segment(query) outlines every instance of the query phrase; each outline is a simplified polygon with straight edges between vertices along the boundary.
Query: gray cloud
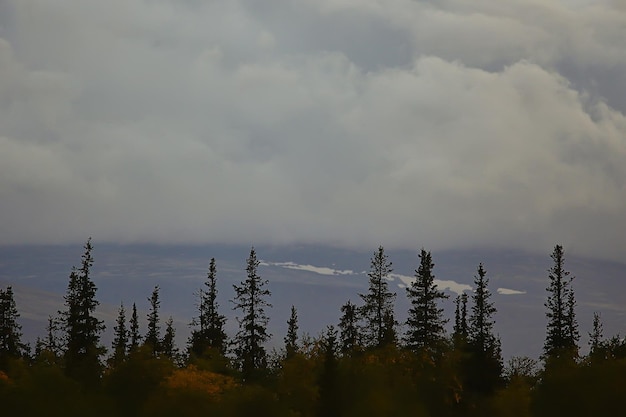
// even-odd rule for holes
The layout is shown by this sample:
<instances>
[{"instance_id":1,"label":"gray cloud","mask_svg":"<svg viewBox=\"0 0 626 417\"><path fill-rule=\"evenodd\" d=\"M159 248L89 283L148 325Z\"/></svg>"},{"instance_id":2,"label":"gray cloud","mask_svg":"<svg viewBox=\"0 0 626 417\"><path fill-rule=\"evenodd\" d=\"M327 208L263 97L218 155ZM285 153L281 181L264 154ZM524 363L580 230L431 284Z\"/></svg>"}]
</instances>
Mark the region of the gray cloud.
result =
<instances>
[{"instance_id":1,"label":"gray cloud","mask_svg":"<svg viewBox=\"0 0 626 417\"><path fill-rule=\"evenodd\" d=\"M356 246L499 247L548 248L558 241L580 253L619 259L626 248L626 138L626 47L623 42L625 11L609 3L460 1L421 2L394 0L384 5L370 0L281 1L71 1L53 4L42 0L9 0L0 5L0 243L17 243L82 241L90 234L98 241L217 242L326 242Z\"/></svg>"}]
</instances>

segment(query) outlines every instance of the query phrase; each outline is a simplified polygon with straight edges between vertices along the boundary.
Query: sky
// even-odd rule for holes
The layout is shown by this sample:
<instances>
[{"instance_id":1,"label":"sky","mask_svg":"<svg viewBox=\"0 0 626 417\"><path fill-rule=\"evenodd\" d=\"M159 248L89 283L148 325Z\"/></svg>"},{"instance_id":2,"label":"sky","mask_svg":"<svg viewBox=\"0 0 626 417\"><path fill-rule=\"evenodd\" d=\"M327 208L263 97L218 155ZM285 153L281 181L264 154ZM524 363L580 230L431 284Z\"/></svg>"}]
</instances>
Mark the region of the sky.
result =
<instances>
[{"instance_id":1,"label":"sky","mask_svg":"<svg viewBox=\"0 0 626 417\"><path fill-rule=\"evenodd\" d=\"M0 0L0 245L84 242L89 235L97 242L288 244L294 242L376 248L379 244L393 248L514 248L549 253L556 242L578 254L622 261L626 250L626 3L622 1L491 0L108 0Z\"/></svg>"}]
</instances>

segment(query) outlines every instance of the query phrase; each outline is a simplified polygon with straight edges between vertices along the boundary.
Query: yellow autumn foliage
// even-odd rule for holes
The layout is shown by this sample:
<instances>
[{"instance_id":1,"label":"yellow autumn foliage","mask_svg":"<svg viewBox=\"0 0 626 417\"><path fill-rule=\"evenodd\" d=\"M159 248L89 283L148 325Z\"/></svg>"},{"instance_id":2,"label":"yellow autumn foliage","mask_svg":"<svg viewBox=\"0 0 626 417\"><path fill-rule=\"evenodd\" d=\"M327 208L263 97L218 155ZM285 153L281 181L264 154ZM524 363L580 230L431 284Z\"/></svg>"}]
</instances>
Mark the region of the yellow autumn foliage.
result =
<instances>
[{"instance_id":1,"label":"yellow autumn foliage","mask_svg":"<svg viewBox=\"0 0 626 417\"><path fill-rule=\"evenodd\" d=\"M180 390L190 392L190 391L207 394L212 397L217 397L226 392L238 386L236 382L232 377L205 370L199 370L195 365L190 365L185 368L179 369L173 372L164 382L165 388L169 390Z\"/></svg>"}]
</instances>

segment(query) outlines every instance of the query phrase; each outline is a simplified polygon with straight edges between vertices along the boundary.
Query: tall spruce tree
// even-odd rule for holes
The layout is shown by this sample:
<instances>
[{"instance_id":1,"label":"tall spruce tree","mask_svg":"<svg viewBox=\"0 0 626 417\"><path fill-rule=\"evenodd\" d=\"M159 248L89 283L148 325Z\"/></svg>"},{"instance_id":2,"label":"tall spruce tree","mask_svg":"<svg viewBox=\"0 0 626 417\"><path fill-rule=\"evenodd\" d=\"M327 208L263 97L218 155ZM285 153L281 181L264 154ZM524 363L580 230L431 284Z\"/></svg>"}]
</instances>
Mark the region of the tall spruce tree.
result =
<instances>
[{"instance_id":1,"label":"tall spruce tree","mask_svg":"<svg viewBox=\"0 0 626 417\"><path fill-rule=\"evenodd\" d=\"M489 281L482 263L479 263L474 281L475 288L472 297L473 303L469 319L468 340L468 346L469 352L467 382L468 388L472 391L484 394L490 394L502 383L503 362L501 354L501 344L499 339L493 332L495 321L493 317L497 310L491 300L491 293L488 288Z\"/></svg>"},{"instance_id":2,"label":"tall spruce tree","mask_svg":"<svg viewBox=\"0 0 626 417\"><path fill-rule=\"evenodd\" d=\"M350 300L341 307L342 316L341 314L339 325L340 333L340 339L339 348L342 354L348 356L358 351L361 345L361 334L359 324L358 310L355 304L354 305Z\"/></svg>"},{"instance_id":3,"label":"tall spruce tree","mask_svg":"<svg viewBox=\"0 0 626 417\"><path fill-rule=\"evenodd\" d=\"M67 291L64 297L65 303L65 310L60 312L62 329L64 330L65 352L64 356L66 369L68 375L85 383L89 384L98 382L102 368L100 357L104 352L104 348L100 344L100 337L105 328L103 321L99 320L94 316L95 310L99 303L96 299L97 288L90 276L93 263L91 237L85 244L80 268L73 268L70 274Z\"/></svg>"},{"instance_id":4,"label":"tall spruce tree","mask_svg":"<svg viewBox=\"0 0 626 417\"><path fill-rule=\"evenodd\" d=\"M141 340L141 336L139 332L139 325L137 309L135 303L133 303L132 312L131 317L129 323L130 329L129 327L128 346L128 352L129 354L136 351L138 348Z\"/></svg>"},{"instance_id":5,"label":"tall spruce tree","mask_svg":"<svg viewBox=\"0 0 626 417\"><path fill-rule=\"evenodd\" d=\"M0 289L0 370L6 368L9 359L21 357L25 350L25 346L21 340L22 335L21 330L21 325L17 322L20 315L17 309L13 291L11 285L4 290Z\"/></svg>"},{"instance_id":6,"label":"tall spruce tree","mask_svg":"<svg viewBox=\"0 0 626 417\"><path fill-rule=\"evenodd\" d=\"M233 310L241 310L242 316L237 318L239 329L234 339L234 351L245 379L254 378L258 375L258 371L267 368L267 354L263 345L271 336L267 330L268 318L265 312L265 308L271 308L271 304L266 300L271 294L267 287L269 281L261 279L257 272L259 264L254 248L252 248L249 255L246 268L247 278L239 285L233 285L236 295L232 301L234 305Z\"/></svg>"},{"instance_id":7,"label":"tall spruce tree","mask_svg":"<svg viewBox=\"0 0 626 417\"><path fill-rule=\"evenodd\" d=\"M405 337L405 341L408 348L414 351L421 351L433 356L440 353L445 337L445 325L447 320L443 318L443 308L439 307L438 302L449 297L437 288L433 272L434 264L430 253L422 248L419 255L420 265L416 272L416 278L406 290L411 306L408 313L408 318L406 322L408 329Z\"/></svg>"},{"instance_id":8,"label":"tall spruce tree","mask_svg":"<svg viewBox=\"0 0 626 417\"><path fill-rule=\"evenodd\" d=\"M337 332L333 325L329 325L320 340L323 353L323 363L318 382L319 394L317 416L322 417L332 417L341 415L340 410L341 397L339 392L338 381Z\"/></svg>"},{"instance_id":9,"label":"tall spruce tree","mask_svg":"<svg viewBox=\"0 0 626 417\"><path fill-rule=\"evenodd\" d=\"M589 333L589 343L590 349L589 356L593 358L597 358L601 350L603 339L603 325L601 319L600 313L594 311L593 316L592 332Z\"/></svg>"},{"instance_id":10,"label":"tall spruce tree","mask_svg":"<svg viewBox=\"0 0 626 417\"><path fill-rule=\"evenodd\" d=\"M49 352L56 358L60 357L62 348L61 345L62 343L59 336L60 327L62 324L60 318L49 315L48 319L48 323L46 327L46 337L44 343L44 348Z\"/></svg>"},{"instance_id":11,"label":"tall spruce tree","mask_svg":"<svg viewBox=\"0 0 626 417\"><path fill-rule=\"evenodd\" d=\"M219 354L225 354L227 336L224 328L226 320L225 316L219 313L219 305L217 302L217 274L215 258L210 259L209 270L205 284L206 289L201 289L199 295L199 316L192 321L192 325L197 327L192 331L189 343L189 349L191 353L197 356L201 356L205 354L208 349L216 350Z\"/></svg>"},{"instance_id":12,"label":"tall spruce tree","mask_svg":"<svg viewBox=\"0 0 626 417\"><path fill-rule=\"evenodd\" d=\"M565 262L564 251L562 245L556 245L551 255L554 264L549 270L549 285L547 289L549 294L545 306L547 310L546 315L548 320L544 350L544 359L574 359L578 354L578 343L579 337L577 323L575 315L575 299L572 285L573 277L570 277L570 272L565 269Z\"/></svg>"},{"instance_id":13,"label":"tall spruce tree","mask_svg":"<svg viewBox=\"0 0 626 417\"><path fill-rule=\"evenodd\" d=\"M160 304L159 296L160 286L155 286L151 295L148 299L150 305L150 309L147 318L147 325L148 329L144 341L144 345L149 347L153 355L154 356L158 356L161 351L160 324L159 312Z\"/></svg>"},{"instance_id":14,"label":"tall spruce tree","mask_svg":"<svg viewBox=\"0 0 626 417\"><path fill-rule=\"evenodd\" d=\"M474 281L475 288L472 297L473 303L469 320L469 341L474 349L484 352L488 351L496 339L493 333L493 329L495 322L493 316L497 311L492 301L490 301L491 293L488 287L488 279L482 263L480 263Z\"/></svg>"},{"instance_id":15,"label":"tall spruce tree","mask_svg":"<svg viewBox=\"0 0 626 417\"><path fill-rule=\"evenodd\" d=\"M126 324L126 311L122 302L118 311L118 315L114 329L114 338L112 342L112 354L110 361L111 366L115 367L124 361L126 357L128 348L128 339L129 333Z\"/></svg>"},{"instance_id":16,"label":"tall spruce tree","mask_svg":"<svg viewBox=\"0 0 626 417\"><path fill-rule=\"evenodd\" d=\"M161 342L161 348L162 354L166 357L170 359L175 359L178 353L178 349L175 343L175 333L176 335L173 319L171 315L166 322L166 326L165 331L163 338Z\"/></svg>"},{"instance_id":17,"label":"tall spruce tree","mask_svg":"<svg viewBox=\"0 0 626 417\"><path fill-rule=\"evenodd\" d=\"M291 358L299 351L297 330L298 332L298 317L296 308L292 304L291 308L290 317L287 323L288 326L286 335L284 339L285 347L285 353L287 358Z\"/></svg>"},{"instance_id":18,"label":"tall spruce tree","mask_svg":"<svg viewBox=\"0 0 626 417\"><path fill-rule=\"evenodd\" d=\"M368 347L381 347L387 343L392 343L395 338L394 302L396 294L389 291L387 280L393 271L392 265L384 251L384 247L380 246L371 259L371 267L368 273L369 281L369 291L365 294L358 294L365 304L358 310L365 323L365 341Z\"/></svg>"},{"instance_id":19,"label":"tall spruce tree","mask_svg":"<svg viewBox=\"0 0 626 417\"><path fill-rule=\"evenodd\" d=\"M466 344L468 337L467 305L468 297L465 292L455 298L455 321L453 329L453 343L456 348L460 348Z\"/></svg>"}]
</instances>

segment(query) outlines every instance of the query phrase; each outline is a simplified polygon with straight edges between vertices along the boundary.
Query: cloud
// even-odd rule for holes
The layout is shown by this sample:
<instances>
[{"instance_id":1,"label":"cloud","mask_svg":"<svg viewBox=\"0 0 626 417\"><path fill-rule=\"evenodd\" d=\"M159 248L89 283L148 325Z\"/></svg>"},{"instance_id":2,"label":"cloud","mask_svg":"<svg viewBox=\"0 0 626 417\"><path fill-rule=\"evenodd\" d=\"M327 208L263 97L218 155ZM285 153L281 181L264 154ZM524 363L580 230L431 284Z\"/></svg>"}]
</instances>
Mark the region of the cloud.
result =
<instances>
[{"instance_id":1,"label":"cloud","mask_svg":"<svg viewBox=\"0 0 626 417\"><path fill-rule=\"evenodd\" d=\"M322 243L364 247L427 247L431 249L466 247L512 247L545 251L558 242L577 253L617 259L626 251L626 239L619 226L626 223L626 48L623 42L624 10L605 2L451 1L418 2L401 0L387 2L338 0L287 2L281 0L228 2L116 0L104 3L93 0L69 1L53 5L43 0L2 2L0 20L0 244L83 241L89 234L99 241L133 242Z\"/></svg>"}]
</instances>

